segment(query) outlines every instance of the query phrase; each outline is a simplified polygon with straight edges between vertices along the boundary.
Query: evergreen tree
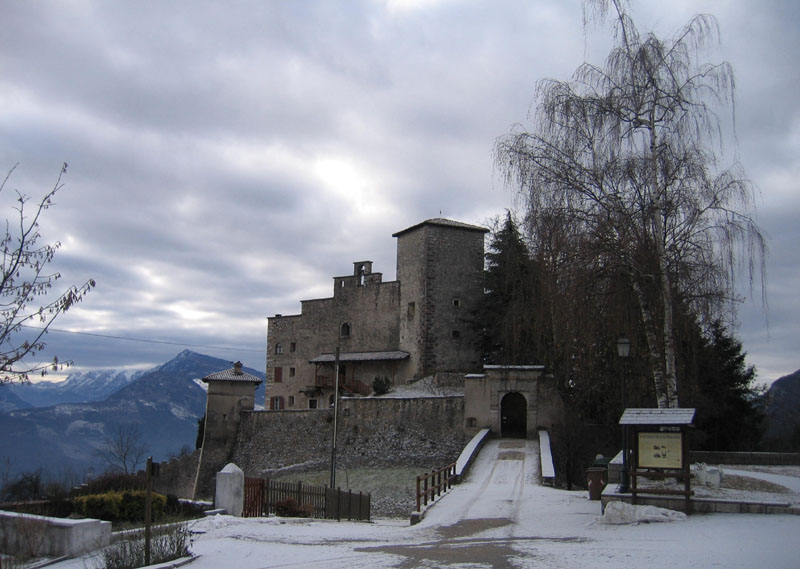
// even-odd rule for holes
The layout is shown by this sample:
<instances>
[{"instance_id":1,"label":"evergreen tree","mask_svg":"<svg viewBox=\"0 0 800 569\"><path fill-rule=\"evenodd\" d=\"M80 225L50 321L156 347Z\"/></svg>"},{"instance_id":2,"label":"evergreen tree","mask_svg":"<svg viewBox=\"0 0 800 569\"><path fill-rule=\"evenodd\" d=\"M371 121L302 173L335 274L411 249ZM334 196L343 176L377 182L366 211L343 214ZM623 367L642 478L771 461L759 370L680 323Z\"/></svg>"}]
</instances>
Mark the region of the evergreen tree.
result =
<instances>
[{"instance_id":1,"label":"evergreen tree","mask_svg":"<svg viewBox=\"0 0 800 569\"><path fill-rule=\"evenodd\" d=\"M487 266L485 276L485 298L479 316L484 332L484 362L494 364L526 364L535 363L536 347L533 336L532 322L533 318L534 277L527 248L511 215L508 211L505 220L493 233L486 257Z\"/></svg>"},{"instance_id":2,"label":"evergreen tree","mask_svg":"<svg viewBox=\"0 0 800 569\"><path fill-rule=\"evenodd\" d=\"M759 388L754 384L756 376L755 367L745 364L746 353L742 351L742 344L718 321L712 324L710 336L701 338L694 373L685 374L693 385L692 394L686 397L697 410L695 423L697 428L694 444L698 448L721 451L751 451L757 449L764 429L764 416Z\"/></svg>"}]
</instances>

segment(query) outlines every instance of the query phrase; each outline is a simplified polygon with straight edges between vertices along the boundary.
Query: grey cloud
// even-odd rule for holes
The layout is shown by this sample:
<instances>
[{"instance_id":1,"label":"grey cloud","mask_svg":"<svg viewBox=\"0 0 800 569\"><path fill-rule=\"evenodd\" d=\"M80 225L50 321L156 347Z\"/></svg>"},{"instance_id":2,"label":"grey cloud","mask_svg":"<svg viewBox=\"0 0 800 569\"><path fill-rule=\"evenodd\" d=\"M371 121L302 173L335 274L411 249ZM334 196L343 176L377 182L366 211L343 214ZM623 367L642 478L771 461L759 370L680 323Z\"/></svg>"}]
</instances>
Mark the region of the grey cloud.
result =
<instances>
[{"instance_id":1,"label":"grey cloud","mask_svg":"<svg viewBox=\"0 0 800 569\"><path fill-rule=\"evenodd\" d=\"M478 224L513 205L514 195L498 181L491 158L493 142L516 122L525 122L537 79L549 76L568 78L587 52L593 61L602 62L608 34L594 30L588 42L582 35L580 2L445 3L424 9L391 14L382 2L160 2L108 3L17 2L0 5L0 16L6 25L0 43L0 170L21 161L13 183L31 195L51 187L64 160L70 163L65 190L41 227L48 238L66 243L54 262L67 283L96 277L99 288L60 325L89 331L99 322L113 334L213 346L233 344L259 350L265 340L265 316L299 311L299 300L331 295L332 275L349 274L352 261L370 258L386 280L394 278L395 244L390 234L426 218L444 216ZM697 11L717 12L724 37L720 57L731 59L739 77L738 122L742 161L764 194L765 211L797 211L798 201L778 201L774 178L784 185L797 165L796 101L797 8L794 3L721 2L700 0L666 9L656 4L637 7L644 18L670 29ZM86 366L160 362L172 356L172 347L52 334L53 348ZM783 242L796 242L795 229L766 214L764 227L779 240L770 262L773 302L787 322L800 310L784 291L797 275L784 269L796 259ZM745 347L762 370L788 350L783 339L793 328L776 321L782 340L763 343L749 332L759 327L742 318ZM196 321L175 313L176 306L206 311L215 317ZM341 161L344 173L324 164Z\"/></svg>"}]
</instances>

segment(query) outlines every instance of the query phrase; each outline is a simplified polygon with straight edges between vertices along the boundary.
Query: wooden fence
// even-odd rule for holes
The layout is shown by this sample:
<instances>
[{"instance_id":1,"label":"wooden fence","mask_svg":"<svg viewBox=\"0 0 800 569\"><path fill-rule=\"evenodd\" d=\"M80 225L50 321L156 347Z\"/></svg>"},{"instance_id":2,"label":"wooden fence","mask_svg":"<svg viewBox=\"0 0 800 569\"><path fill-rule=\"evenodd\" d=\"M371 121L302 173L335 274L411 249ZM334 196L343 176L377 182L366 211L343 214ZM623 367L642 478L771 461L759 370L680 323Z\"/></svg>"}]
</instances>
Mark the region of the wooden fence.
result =
<instances>
[{"instance_id":1,"label":"wooden fence","mask_svg":"<svg viewBox=\"0 0 800 569\"><path fill-rule=\"evenodd\" d=\"M331 519L370 520L370 495L337 489L291 482L281 482L268 479L246 478L245 485L243 517L258 517L273 514Z\"/></svg>"},{"instance_id":2,"label":"wooden fence","mask_svg":"<svg viewBox=\"0 0 800 569\"><path fill-rule=\"evenodd\" d=\"M432 501L452 487L456 480L456 464L455 462L417 477L416 482L416 511L421 511L421 505L427 505L429 500Z\"/></svg>"}]
</instances>

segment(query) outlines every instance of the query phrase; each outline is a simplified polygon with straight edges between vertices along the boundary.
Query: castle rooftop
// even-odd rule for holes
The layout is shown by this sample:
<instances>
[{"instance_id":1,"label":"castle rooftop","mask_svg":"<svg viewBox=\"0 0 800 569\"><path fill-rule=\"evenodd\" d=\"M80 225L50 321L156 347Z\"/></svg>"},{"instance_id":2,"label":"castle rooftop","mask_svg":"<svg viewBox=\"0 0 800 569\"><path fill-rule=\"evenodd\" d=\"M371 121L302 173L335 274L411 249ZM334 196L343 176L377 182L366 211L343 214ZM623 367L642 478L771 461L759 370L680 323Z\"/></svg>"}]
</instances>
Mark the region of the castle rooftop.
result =
<instances>
[{"instance_id":1,"label":"castle rooftop","mask_svg":"<svg viewBox=\"0 0 800 569\"><path fill-rule=\"evenodd\" d=\"M488 233L490 229L480 226L472 225L456 221L443 218L433 218L419 223L395 233L391 236L396 237L419 228L426 225L440 226L463 229L477 232Z\"/></svg>"}]
</instances>

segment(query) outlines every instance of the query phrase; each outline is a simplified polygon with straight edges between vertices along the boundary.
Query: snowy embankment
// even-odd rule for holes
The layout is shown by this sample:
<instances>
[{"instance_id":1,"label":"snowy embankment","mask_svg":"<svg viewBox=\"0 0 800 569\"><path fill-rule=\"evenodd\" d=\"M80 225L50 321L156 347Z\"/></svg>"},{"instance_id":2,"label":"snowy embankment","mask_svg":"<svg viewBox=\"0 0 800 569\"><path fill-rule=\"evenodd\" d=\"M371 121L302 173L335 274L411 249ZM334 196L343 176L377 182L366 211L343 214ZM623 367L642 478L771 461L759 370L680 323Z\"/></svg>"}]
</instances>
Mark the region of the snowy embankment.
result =
<instances>
[{"instance_id":1,"label":"snowy embankment","mask_svg":"<svg viewBox=\"0 0 800 569\"><path fill-rule=\"evenodd\" d=\"M381 520L371 523L357 523L274 518L246 519L218 516L190 523L195 538L191 550L199 556L189 567L196 569L235 567L239 569L295 568L310 567L329 569L412 567L475 569L491 568L618 569L697 569L707 567L793 569L798 567L795 539L800 533L800 516L782 515L728 514L694 515L677 522L612 525L599 523L600 503L588 500L586 491L570 492L538 485L539 448L535 441L494 440L487 441L463 482L437 501L420 524L409 527L407 521ZM94 566L90 560L78 559L52 566L58 569L83 569Z\"/></svg>"}]
</instances>

